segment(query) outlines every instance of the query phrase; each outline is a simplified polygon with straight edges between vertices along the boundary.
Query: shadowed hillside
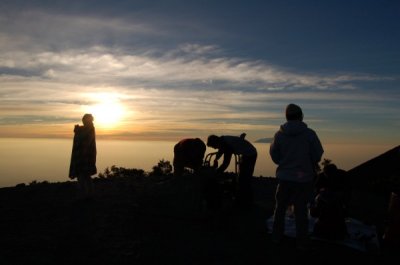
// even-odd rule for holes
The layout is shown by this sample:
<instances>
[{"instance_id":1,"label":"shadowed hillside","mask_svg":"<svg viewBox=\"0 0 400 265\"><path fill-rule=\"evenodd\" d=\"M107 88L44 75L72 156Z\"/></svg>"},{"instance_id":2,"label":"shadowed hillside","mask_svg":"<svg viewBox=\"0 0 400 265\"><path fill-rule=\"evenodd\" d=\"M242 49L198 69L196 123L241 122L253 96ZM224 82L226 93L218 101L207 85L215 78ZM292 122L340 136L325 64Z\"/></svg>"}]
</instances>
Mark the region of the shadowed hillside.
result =
<instances>
[{"instance_id":1,"label":"shadowed hillside","mask_svg":"<svg viewBox=\"0 0 400 265\"><path fill-rule=\"evenodd\" d=\"M316 248L307 254L295 252L295 242L289 238L279 249L271 243L265 223L266 219L271 216L274 203L275 178L253 178L253 185L255 192L255 206L250 210L240 210L234 207L228 195L224 195L221 209L207 210L199 196L198 180L191 174L177 180L168 176L144 176L140 175L95 179L96 195L92 200L77 200L76 182L54 183L37 183L27 186L0 189L1 231L0 264L243 264L334 264L345 261L369 264L382 263L383 258L378 255L358 252L347 248L314 242Z\"/></svg>"}]
</instances>

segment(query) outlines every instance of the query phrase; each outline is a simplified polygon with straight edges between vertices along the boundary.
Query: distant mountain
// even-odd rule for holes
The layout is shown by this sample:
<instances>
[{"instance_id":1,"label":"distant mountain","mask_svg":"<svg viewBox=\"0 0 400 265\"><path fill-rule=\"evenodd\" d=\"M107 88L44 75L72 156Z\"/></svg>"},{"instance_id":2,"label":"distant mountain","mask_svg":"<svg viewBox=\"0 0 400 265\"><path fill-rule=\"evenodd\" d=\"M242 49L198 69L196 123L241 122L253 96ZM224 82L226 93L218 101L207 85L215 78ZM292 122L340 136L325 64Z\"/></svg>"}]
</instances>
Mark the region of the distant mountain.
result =
<instances>
[{"instance_id":1,"label":"distant mountain","mask_svg":"<svg viewBox=\"0 0 400 265\"><path fill-rule=\"evenodd\" d=\"M257 140L256 139L255 143L271 143L273 139L274 138L261 138Z\"/></svg>"}]
</instances>

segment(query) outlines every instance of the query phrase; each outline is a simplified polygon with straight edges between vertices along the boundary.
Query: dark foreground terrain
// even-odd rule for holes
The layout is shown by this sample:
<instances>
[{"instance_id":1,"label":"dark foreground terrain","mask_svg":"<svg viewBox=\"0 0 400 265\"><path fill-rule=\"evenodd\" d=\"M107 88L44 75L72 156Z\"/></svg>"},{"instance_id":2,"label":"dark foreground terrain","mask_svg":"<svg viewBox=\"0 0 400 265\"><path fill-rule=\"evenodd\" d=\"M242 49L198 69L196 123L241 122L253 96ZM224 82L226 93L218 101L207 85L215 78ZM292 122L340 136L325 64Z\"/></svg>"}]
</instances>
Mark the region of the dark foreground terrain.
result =
<instances>
[{"instance_id":1,"label":"dark foreground terrain","mask_svg":"<svg viewBox=\"0 0 400 265\"><path fill-rule=\"evenodd\" d=\"M273 178L254 178L255 204L251 210L240 210L234 207L229 198L224 198L222 208L215 210L207 210L201 201L196 181L191 175L181 179L145 177L134 177L96 180L96 196L91 200L82 200L77 197L75 182L55 183L40 183L32 185L0 189L0 264L147 264L341 264L385 264L390 256L398 259L394 253L378 252L360 252L346 247L313 241L313 249L308 252L296 252L294 239L287 238L281 247L273 245L267 232L266 219L272 215L276 182ZM368 222L373 222L378 215L355 204L355 214ZM366 209L376 208L386 210L386 204L370 206Z\"/></svg>"}]
</instances>

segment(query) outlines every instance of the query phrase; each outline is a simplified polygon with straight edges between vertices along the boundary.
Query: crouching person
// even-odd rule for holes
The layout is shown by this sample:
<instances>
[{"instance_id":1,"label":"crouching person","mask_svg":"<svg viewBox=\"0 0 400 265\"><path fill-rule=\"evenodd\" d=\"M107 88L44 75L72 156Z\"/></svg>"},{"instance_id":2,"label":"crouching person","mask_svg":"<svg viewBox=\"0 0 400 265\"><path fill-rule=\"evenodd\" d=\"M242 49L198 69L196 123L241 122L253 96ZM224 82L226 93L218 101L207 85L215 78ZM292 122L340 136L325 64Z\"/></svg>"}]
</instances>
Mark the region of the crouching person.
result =
<instances>
[{"instance_id":1,"label":"crouching person","mask_svg":"<svg viewBox=\"0 0 400 265\"><path fill-rule=\"evenodd\" d=\"M310 212L311 216L317 218L314 225L313 234L316 236L328 239L335 240L344 239L347 234L347 230L345 220L345 211L341 202L334 192L327 190L322 190L316 197L314 205L310 208Z\"/></svg>"},{"instance_id":2,"label":"crouching person","mask_svg":"<svg viewBox=\"0 0 400 265\"><path fill-rule=\"evenodd\" d=\"M197 138L189 138L179 141L174 147L174 157L173 162L174 172L174 176L182 176L185 167L193 169L195 173L198 172L202 165L204 156L206 149L206 145L201 139Z\"/></svg>"}]
</instances>

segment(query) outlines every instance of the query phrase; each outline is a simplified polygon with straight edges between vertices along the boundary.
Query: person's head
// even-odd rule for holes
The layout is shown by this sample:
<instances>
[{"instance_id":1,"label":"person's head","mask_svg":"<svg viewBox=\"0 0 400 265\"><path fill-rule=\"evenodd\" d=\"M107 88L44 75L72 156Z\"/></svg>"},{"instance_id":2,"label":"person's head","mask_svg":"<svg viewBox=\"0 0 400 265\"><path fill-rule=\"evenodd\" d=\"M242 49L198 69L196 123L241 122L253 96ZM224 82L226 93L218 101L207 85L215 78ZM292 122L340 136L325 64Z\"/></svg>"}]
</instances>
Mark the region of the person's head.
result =
<instances>
[{"instance_id":1,"label":"person's head","mask_svg":"<svg viewBox=\"0 0 400 265\"><path fill-rule=\"evenodd\" d=\"M343 185L345 185L343 176L335 164L329 164L325 166L324 165L323 172L326 177L327 181L327 185L329 189L339 191L342 189L343 189Z\"/></svg>"},{"instance_id":2,"label":"person's head","mask_svg":"<svg viewBox=\"0 0 400 265\"><path fill-rule=\"evenodd\" d=\"M93 116L91 115L93 114L84 114L84 116L82 118L82 123L85 125L92 125L94 120Z\"/></svg>"},{"instance_id":3,"label":"person's head","mask_svg":"<svg viewBox=\"0 0 400 265\"><path fill-rule=\"evenodd\" d=\"M302 121L303 119L303 114L302 110L298 105L294 104L290 103L292 104L287 105L286 110L285 112L287 121L291 121L295 120Z\"/></svg>"},{"instance_id":4,"label":"person's head","mask_svg":"<svg viewBox=\"0 0 400 265\"><path fill-rule=\"evenodd\" d=\"M336 173L338 169L336 165L334 164L328 164L323 167L323 171L326 176L333 176L335 172Z\"/></svg>"},{"instance_id":5,"label":"person's head","mask_svg":"<svg viewBox=\"0 0 400 265\"><path fill-rule=\"evenodd\" d=\"M210 135L207 140L207 146L211 147L216 149L219 148L220 144L220 137L219 137L215 135Z\"/></svg>"}]
</instances>

